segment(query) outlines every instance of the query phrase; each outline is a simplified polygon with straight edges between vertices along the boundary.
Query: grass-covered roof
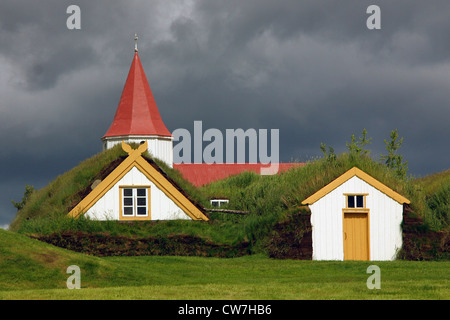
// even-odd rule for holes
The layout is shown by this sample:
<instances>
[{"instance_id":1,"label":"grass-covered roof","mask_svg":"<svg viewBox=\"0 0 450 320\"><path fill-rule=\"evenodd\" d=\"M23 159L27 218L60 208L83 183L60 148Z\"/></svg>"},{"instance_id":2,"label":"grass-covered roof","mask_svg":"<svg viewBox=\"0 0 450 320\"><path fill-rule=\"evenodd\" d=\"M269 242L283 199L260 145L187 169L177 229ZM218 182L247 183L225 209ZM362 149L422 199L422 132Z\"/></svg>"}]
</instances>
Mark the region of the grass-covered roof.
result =
<instances>
[{"instance_id":1,"label":"grass-covered roof","mask_svg":"<svg viewBox=\"0 0 450 320\"><path fill-rule=\"evenodd\" d=\"M25 220L48 216L65 215L92 190L91 186L97 180L102 180L127 157L127 153L118 145L113 148L102 152L82 162L77 166L64 174L60 175L45 187L31 195L23 209L18 214L10 226L11 231L17 229L21 223ZM151 159L146 151L143 155L151 164L156 165L161 172L172 182L178 185L193 202L203 207L207 201L200 194L197 189L184 179L178 171L169 167L163 162L156 159Z\"/></svg>"},{"instance_id":2,"label":"grass-covered roof","mask_svg":"<svg viewBox=\"0 0 450 320\"><path fill-rule=\"evenodd\" d=\"M15 232L44 234L68 229L92 232L105 232L140 236L153 235L188 234L201 236L215 242L232 244L241 241L248 241L257 247L264 247L263 239L272 232L274 225L286 219L292 213L308 214L301 202L308 197L350 169L355 166L411 201L409 210L422 217L433 230L448 230L449 218L450 171L443 172L429 179L401 179L383 164L375 161L367 156L357 156L349 154L342 154L331 160L326 158L314 160L301 167L297 167L276 175L264 176L247 172L197 188L184 179L177 170L167 167L162 162L155 160L165 173L174 181L196 202L204 207L210 207L208 199L212 197L225 197L229 199L228 209L247 211L248 215L236 215L221 213L210 213L211 219L207 222L177 221L165 221L136 224L120 224L114 221L99 222L80 220L74 221L66 216L72 206L78 203L96 179L101 179L115 163L128 155L118 146L87 159L71 170L59 176L44 188L33 193L9 228Z\"/></svg>"}]
</instances>

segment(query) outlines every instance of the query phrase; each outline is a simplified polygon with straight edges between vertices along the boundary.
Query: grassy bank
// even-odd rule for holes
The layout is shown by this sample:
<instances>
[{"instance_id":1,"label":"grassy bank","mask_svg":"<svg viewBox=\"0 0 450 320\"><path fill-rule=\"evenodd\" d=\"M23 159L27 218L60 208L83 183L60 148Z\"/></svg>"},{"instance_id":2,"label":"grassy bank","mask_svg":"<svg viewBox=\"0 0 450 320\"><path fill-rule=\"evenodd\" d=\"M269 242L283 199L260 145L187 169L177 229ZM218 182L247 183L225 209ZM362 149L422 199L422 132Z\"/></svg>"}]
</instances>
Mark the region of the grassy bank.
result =
<instances>
[{"instance_id":1,"label":"grassy bank","mask_svg":"<svg viewBox=\"0 0 450 320\"><path fill-rule=\"evenodd\" d=\"M107 259L109 264L120 264L123 272L135 272L143 267L151 271L138 273L140 278L125 284L123 279L112 279L105 287L88 287L83 285L83 268L82 270L82 290L55 289L0 291L0 298L5 299L161 299L202 299L206 300L213 299L266 299L273 300L288 299L349 299L354 300L377 299L404 299L433 300L450 298L449 279L446 270L449 266L447 262L396 262L388 264L379 263L381 274L381 290L371 290L367 288L366 281L369 276L366 272L369 263L356 262L352 263L297 261L287 260L275 261L262 257L253 257L226 259L187 257L180 258L170 257L140 257ZM59 281L64 284L65 278Z\"/></svg>"},{"instance_id":2,"label":"grassy bank","mask_svg":"<svg viewBox=\"0 0 450 320\"><path fill-rule=\"evenodd\" d=\"M118 257L98 258L60 249L15 233L0 230L0 299L260 299L446 299L450 299L450 277L448 273L450 261L432 262L395 261L391 262L326 262L270 259L262 255L228 259L191 257ZM81 272L81 290L70 290L65 287L68 276L66 270L69 265L79 265ZM381 290L369 290L366 285L367 277L367 266L376 264L381 269Z\"/></svg>"}]
</instances>

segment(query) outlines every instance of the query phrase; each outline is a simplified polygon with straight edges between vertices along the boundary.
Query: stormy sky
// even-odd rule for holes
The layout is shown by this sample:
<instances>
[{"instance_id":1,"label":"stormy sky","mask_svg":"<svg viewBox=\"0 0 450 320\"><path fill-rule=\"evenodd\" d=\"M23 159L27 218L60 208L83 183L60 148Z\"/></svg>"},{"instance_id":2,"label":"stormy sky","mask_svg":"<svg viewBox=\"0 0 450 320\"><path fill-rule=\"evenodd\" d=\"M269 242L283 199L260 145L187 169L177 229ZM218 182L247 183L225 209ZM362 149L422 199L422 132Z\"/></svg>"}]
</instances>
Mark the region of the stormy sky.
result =
<instances>
[{"instance_id":1,"label":"stormy sky","mask_svg":"<svg viewBox=\"0 0 450 320\"><path fill-rule=\"evenodd\" d=\"M448 169L450 127L450 2L446 0L413 1L315 0L242 0L142 1L98 0L92 1L2 0L0 4L0 206L0 226L8 225L17 213L10 200L21 201L26 183L41 189L57 176L69 170L85 159L101 151L101 138L111 124L134 53L134 32L139 34L139 54L162 117L169 130L184 128L192 131L195 120L203 120L203 129L280 129L280 161L308 161L321 155L320 142L332 146L338 154L344 152L352 134L359 135L365 127L373 141L369 148L376 161L385 151L384 139L388 139L391 130L396 129L404 140L400 152L408 162L410 175L420 176ZM66 13L67 7L74 4L81 8L81 30L68 30L66 23L71 14ZM365 24L370 15L366 11L371 4L381 8L381 30L369 30Z\"/></svg>"}]
</instances>

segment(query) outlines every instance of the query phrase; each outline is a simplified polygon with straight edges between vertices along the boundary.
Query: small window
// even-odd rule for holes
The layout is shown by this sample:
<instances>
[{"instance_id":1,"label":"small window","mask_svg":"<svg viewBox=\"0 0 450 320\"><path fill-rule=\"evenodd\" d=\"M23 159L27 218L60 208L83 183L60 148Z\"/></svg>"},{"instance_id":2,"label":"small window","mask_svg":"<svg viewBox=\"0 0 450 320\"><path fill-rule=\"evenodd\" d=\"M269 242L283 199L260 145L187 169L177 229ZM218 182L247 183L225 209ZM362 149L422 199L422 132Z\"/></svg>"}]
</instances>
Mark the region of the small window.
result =
<instances>
[{"instance_id":1,"label":"small window","mask_svg":"<svg viewBox=\"0 0 450 320\"><path fill-rule=\"evenodd\" d=\"M142 216L140 217L148 216L149 207L148 206L148 199L149 187L130 188L132 187L123 187L122 190L122 215L125 217L137 217Z\"/></svg>"},{"instance_id":2,"label":"small window","mask_svg":"<svg viewBox=\"0 0 450 320\"><path fill-rule=\"evenodd\" d=\"M347 208L365 208L365 195L346 195L347 199Z\"/></svg>"},{"instance_id":3,"label":"small window","mask_svg":"<svg viewBox=\"0 0 450 320\"><path fill-rule=\"evenodd\" d=\"M225 204L229 203L229 200L227 199L211 199L210 202L213 207L220 207Z\"/></svg>"},{"instance_id":4,"label":"small window","mask_svg":"<svg viewBox=\"0 0 450 320\"><path fill-rule=\"evenodd\" d=\"M355 206L355 199L354 201L355 197L352 195L348 196L347 197L347 207L350 208L354 208Z\"/></svg>"},{"instance_id":5,"label":"small window","mask_svg":"<svg viewBox=\"0 0 450 320\"><path fill-rule=\"evenodd\" d=\"M355 196L356 200L356 207L359 208L364 208L364 197L361 195L357 195Z\"/></svg>"}]
</instances>

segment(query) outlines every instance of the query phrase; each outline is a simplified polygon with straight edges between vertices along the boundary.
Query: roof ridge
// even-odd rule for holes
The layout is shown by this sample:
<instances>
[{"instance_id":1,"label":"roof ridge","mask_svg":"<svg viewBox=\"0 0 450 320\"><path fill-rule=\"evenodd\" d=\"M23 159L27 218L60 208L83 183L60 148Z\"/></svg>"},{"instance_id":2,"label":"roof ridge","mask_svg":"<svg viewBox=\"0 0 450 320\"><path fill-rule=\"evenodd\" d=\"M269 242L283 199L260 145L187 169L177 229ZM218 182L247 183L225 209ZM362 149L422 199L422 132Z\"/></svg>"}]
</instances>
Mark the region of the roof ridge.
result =
<instances>
[{"instance_id":1,"label":"roof ridge","mask_svg":"<svg viewBox=\"0 0 450 320\"><path fill-rule=\"evenodd\" d=\"M374 178L362 170L355 166L338 177L330 182L329 183L301 202L303 205L312 204L332 191L353 177L356 176L364 181L370 185L401 204L405 203L409 205L410 201L383 183Z\"/></svg>"}]
</instances>

